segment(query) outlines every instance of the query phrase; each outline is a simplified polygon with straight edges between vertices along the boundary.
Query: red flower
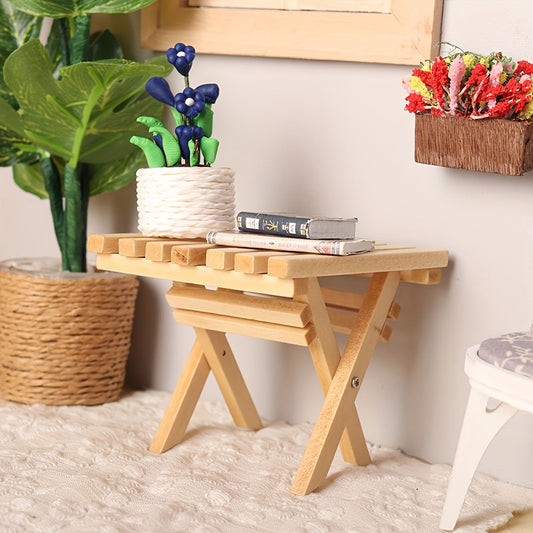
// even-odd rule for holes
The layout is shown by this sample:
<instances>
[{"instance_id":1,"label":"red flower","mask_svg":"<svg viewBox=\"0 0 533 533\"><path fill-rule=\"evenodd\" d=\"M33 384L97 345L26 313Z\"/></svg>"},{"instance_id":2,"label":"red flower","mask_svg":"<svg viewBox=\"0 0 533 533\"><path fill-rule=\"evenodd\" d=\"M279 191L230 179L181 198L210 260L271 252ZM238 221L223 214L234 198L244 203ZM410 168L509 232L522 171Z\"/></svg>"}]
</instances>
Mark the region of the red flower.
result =
<instances>
[{"instance_id":1,"label":"red flower","mask_svg":"<svg viewBox=\"0 0 533 533\"><path fill-rule=\"evenodd\" d=\"M533 63L531 63L527 61L518 61L517 66L514 72L515 75L520 76L523 74L532 75L533 75Z\"/></svg>"},{"instance_id":2,"label":"red flower","mask_svg":"<svg viewBox=\"0 0 533 533\"><path fill-rule=\"evenodd\" d=\"M480 94L477 98L477 101L482 102L487 102L491 100L495 100L506 93L506 87L502 85L490 86L490 84L482 82L479 86L483 89Z\"/></svg>"},{"instance_id":3,"label":"red flower","mask_svg":"<svg viewBox=\"0 0 533 533\"><path fill-rule=\"evenodd\" d=\"M495 105L487 114L487 116L497 118L501 118L506 116L512 108L512 103L508 100L502 100Z\"/></svg>"},{"instance_id":4,"label":"red flower","mask_svg":"<svg viewBox=\"0 0 533 533\"><path fill-rule=\"evenodd\" d=\"M471 73L468 79L465 84L465 89L467 89L474 85L478 85L487 75L487 68L483 65L481 63L477 63Z\"/></svg>"},{"instance_id":5,"label":"red flower","mask_svg":"<svg viewBox=\"0 0 533 533\"><path fill-rule=\"evenodd\" d=\"M441 110L444 110L444 87L448 85L449 81L448 74L448 66L442 57L438 56L435 60L432 65L431 78L432 76L431 85L435 98L437 101Z\"/></svg>"},{"instance_id":6,"label":"red flower","mask_svg":"<svg viewBox=\"0 0 533 533\"><path fill-rule=\"evenodd\" d=\"M431 72L418 69L415 70L419 71L415 74L414 75L418 76L425 85L430 89L432 89L433 77Z\"/></svg>"},{"instance_id":7,"label":"red flower","mask_svg":"<svg viewBox=\"0 0 533 533\"><path fill-rule=\"evenodd\" d=\"M413 92L408 95L406 99L408 103L405 108L408 111L414 113L425 110L425 103L423 97L418 93Z\"/></svg>"}]
</instances>

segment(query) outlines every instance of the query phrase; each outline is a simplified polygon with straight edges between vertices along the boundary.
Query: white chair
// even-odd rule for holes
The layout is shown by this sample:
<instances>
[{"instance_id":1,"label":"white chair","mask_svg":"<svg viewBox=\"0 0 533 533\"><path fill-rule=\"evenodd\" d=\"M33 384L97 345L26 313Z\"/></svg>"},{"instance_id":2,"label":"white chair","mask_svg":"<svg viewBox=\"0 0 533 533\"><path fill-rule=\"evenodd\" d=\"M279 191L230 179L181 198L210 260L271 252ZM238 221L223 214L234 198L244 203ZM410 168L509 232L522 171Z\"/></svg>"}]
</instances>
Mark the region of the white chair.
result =
<instances>
[{"instance_id":1,"label":"white chair","mask_svg":"<svg viewBox=\"0 0 533 533\"><path fill-rule=\"evenodd\" d=\"M440 529L448 531L454 529L467 492L476 469L484 453L492 440L505 423L519 410L533 412L533 332L520 332L507 334L487 340L468 349L466 353L465 370L470 382L471 390L459 439L447 495L440 522ZM490 397L500 402L494 409L489 409L487 404Z\"/></svg>"}]
</instances>

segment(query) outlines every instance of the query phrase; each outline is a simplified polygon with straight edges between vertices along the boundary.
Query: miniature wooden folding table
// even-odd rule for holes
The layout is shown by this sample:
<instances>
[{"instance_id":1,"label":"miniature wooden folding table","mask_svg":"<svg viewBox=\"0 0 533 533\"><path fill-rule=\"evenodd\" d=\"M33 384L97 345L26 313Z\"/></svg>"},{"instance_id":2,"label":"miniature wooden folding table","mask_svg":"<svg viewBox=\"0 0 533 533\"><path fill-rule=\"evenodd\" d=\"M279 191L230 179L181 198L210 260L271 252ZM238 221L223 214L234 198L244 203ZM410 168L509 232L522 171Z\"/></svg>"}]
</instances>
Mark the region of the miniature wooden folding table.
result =
<instances>
[{"instance_id":1,"label":"miniature wooden folding table","mask_svg":"<svg viewBox=\"0 0 533 533\"><path fill-rule=\"evenodd\" d=\"M375 251L353 256L335 256L255 250L214 246L196 241L181 241L126 234L90 235L88 250L97 253L97 265L99 269L169 280L174 284L166 295L176 321L194 327L196 340L150 448L160 454L181 442L210 370L214 374L236 426L257 430L263 426L227 340L226 333L245 335L308 347L325 396L325 400L292 486L292 493L306 495L316 489L326 478L338 445L346 461L358 465L369 465L370 458L354 402L378 340L387 341L392 331L385 320L397 318L400 308L394 299L400 281L422 284L440 283L440 268L447 266L448 251L379 245ZM318 277L355 275L372 276L364 295L320 287ZM334 332L347 333L349 337L341 358Z\"/></svg>"}]
</instances>

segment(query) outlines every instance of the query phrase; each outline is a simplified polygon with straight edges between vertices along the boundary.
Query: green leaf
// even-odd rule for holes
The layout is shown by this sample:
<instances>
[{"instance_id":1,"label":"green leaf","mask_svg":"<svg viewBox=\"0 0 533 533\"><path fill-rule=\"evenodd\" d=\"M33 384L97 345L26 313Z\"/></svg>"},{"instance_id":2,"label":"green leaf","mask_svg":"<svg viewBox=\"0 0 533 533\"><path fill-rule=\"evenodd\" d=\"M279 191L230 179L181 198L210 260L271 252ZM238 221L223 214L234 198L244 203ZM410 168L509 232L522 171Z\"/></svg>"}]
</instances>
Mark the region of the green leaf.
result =
<instances>
[{"instance_id":1,"label":"green leaf","mask_svg":"<svg viewBox=\"0 0 533 533\"><path fill-rule=\"evenodd\" d=\"M196 117L195 121L197 125L203 128L204 134L207 137L211 137L213 128L213 112L210 106L206 105L205 109Z\"/></svg>"},{"instance_id":2,"label":"green leaf","mask_svg":"<svg viewBox=\"0 0 533 533\"><path fill-rule=\"evenodd\" d=\"M11 3L19 9L36 16L43 16L55 18L68 17L72 17L90 13L129 13L145 7L153 3L154 0L52 0L11 0Z\"/></svg>"},{"instance_id":3,"label":"green leaf","mask_svg":"<svg viewBox=\"0 0 533 533\"><path fill-rule=\"evenodd\" d=\"M142 168L146 166L144 155L141 150L134 148L127 157L115 160L112 164L92 165L89 166L89 194L92 196L111 190L118 190L126 185L135 178L137 169Z\"/></svg>"},{"instance_id":4,"label":"green leaf","mask_svg":"<svg viewBox=\"0 0 533 533\"><path fill-rule=\"evenodd\" d=\"M86 60L92 61L112 58L117 59L123 59L123 54L121 46L119 42L113 33L106 29L106 30L91 35L90 38L88 52Z\"/></svg>"},{"instance_id":5,"label":"green leaf","mask_svg":"<svg viewBox=\"0 0 533 533\"><path fill-rule=\"evenodd\" d=\"M6 62L4 71L5 79L20 104L26 136L42 149L66 159L74 167L78 162L99 163L125 156L132 149L128 142L131 135L142 131L143 127L134 120L140 115L159 115L162 105L145 94L144 85L151 76L165 76L169 68L153 62L142 64L124 60L112 60L81 63L60 69L61 79L57 80L53 77L51 64L39 40L32 40L13 53Z\"/></svg>"},{"instance_id":6,"label":"green leaf","mask_svg":"<svg viewBox=\"0 0 533 533\"><path fill-rule=\"evenodd\" d=\"M18 163L34 162L39 159L39 155L35 152L31 143L24 135L22 121L18 113L6 102L0 99L0 166L11 166Z\"/></svg>"},{"instance_id":7,"label":"green leaf","mask_svg":"<svg viewBox=\"0 0 533 533\"><path fill-rule=\"evenodd\" d=\"M165 157L161 149L157 146L153 140L150 140L144 137L137 136L133 136L130 138L130 142L134 145L139 147L143 152L146 159L146 163L149 168L165 167ZM144 167L144 162L142 166Z\"/></svg>"},{"instance_id":8,"label":"green leaf","mask_svg":"<svg viewBox=\"0 0 533 533\"><path fill-rule=\"evenodd\" d=\"M213 164L216 158L217 153L219 144L218 140L213 138L203 137L201 140L201 150L205 160L206 164Z\"/></svg>"},{"instance_id":9,"label":"green leaf","mask_svg":"<svg viewBox=\"0 0 533 533\"><path fill-rule=\"evenodd\" d=\"M11 130L15 133L22 139L24 135L24 129L22 120L20 116L17 111L10 106L6 101L0 100L0 125Z\"/></svg>"},{"instance_id":10,"label":"green leaf","mask_svg":"<svg viewBox=\"0 0 533 533\"><path fill-rule=\"evenodd\" d=\"M33 16L17 9L13 6L13 2L9 2L6 0L0 0L0 52L7 55L32 38L39 36L42 22L42 18Z\"/></svg>"},{"instance_id":11,"label":"green leaf","mask_svg":"<svg viewBox=\"0 0 533 533\"><path fill-rule=\"evenodd\" d=\"M166 166L174 166L181 158L181 150L178 141L166 128L162 127L155 126L150 128L150 133L159 133L161 136L163 148L164 153L166 161Z\"/></svg>"},{"instance_id":12,"label":"green leaf","mask_svg":"<svg viewBox=\"0 0 533 533\"><path fill-rule=\"evenodd\" d=\"M18 164L13 167L13 175L15 183L22 189L25 191L35 195L42 199L49 198L45 188L44 179L41 172L39 163L34 164Z\"/></svg>"},{"instance_id":13,"label":"green leaf","mask_svg":"<svg viewBox=\"0 0 533 533\"><path fill-rule=\"evenodd\" d=\"M162 121L154 117L144 116L140 116L136 118L138 122L143 124L149 128L152 127L164 127L164 125Z\"/></svg>"},{"instance_id":14,"label":"green leaf","mask_svg":"<svg viewBox=\"0 0 533 533\"><path fill-rule=\"evenodd\" d=\"M39 35L42 22L42 18L29 15L16 9L11 3L4 0L0 0L0 71L2 71L5 62L8 56L20 46L32 38L40 36ZM17 106L16 101L5 83L0 73L0 99L7 101L14 107Z\"/></svg>"}]
</instances>

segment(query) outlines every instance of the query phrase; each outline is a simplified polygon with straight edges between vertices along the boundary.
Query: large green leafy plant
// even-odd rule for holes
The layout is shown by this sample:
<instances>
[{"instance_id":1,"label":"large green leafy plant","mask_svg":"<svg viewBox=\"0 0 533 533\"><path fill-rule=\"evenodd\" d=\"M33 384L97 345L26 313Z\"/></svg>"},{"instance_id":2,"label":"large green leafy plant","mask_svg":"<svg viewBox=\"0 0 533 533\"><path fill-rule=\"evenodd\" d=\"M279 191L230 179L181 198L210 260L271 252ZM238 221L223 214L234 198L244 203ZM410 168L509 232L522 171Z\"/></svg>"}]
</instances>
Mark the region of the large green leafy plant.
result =
<instances>
[{"instance_id":1,"label":"large green leafy plant","mask_svg":"<svg viewBox=\"0 0 533 533\"><path fill-rule=\"evenodd\" d=\"M143 130L141 124L133 125L137 116L161 114L161 105L145 95L144 86L149 77L167 75L171 68L163 58L141 64L123 59L120 46L109 30L92 37L89 32L91 13L124 13L134 11L150 4L154 0L11 0L0 0L0 166L13 166L14 181L24 190L40 197L49 199L56 238L61 252L63 269L78 272L86 271L87 208L90 196L124 187L135 175L135 169L143 165L143 155L129 143L130 136ZM38 39L45 16L53 20L45 45Z\"/></svg>"}]
</instances>

